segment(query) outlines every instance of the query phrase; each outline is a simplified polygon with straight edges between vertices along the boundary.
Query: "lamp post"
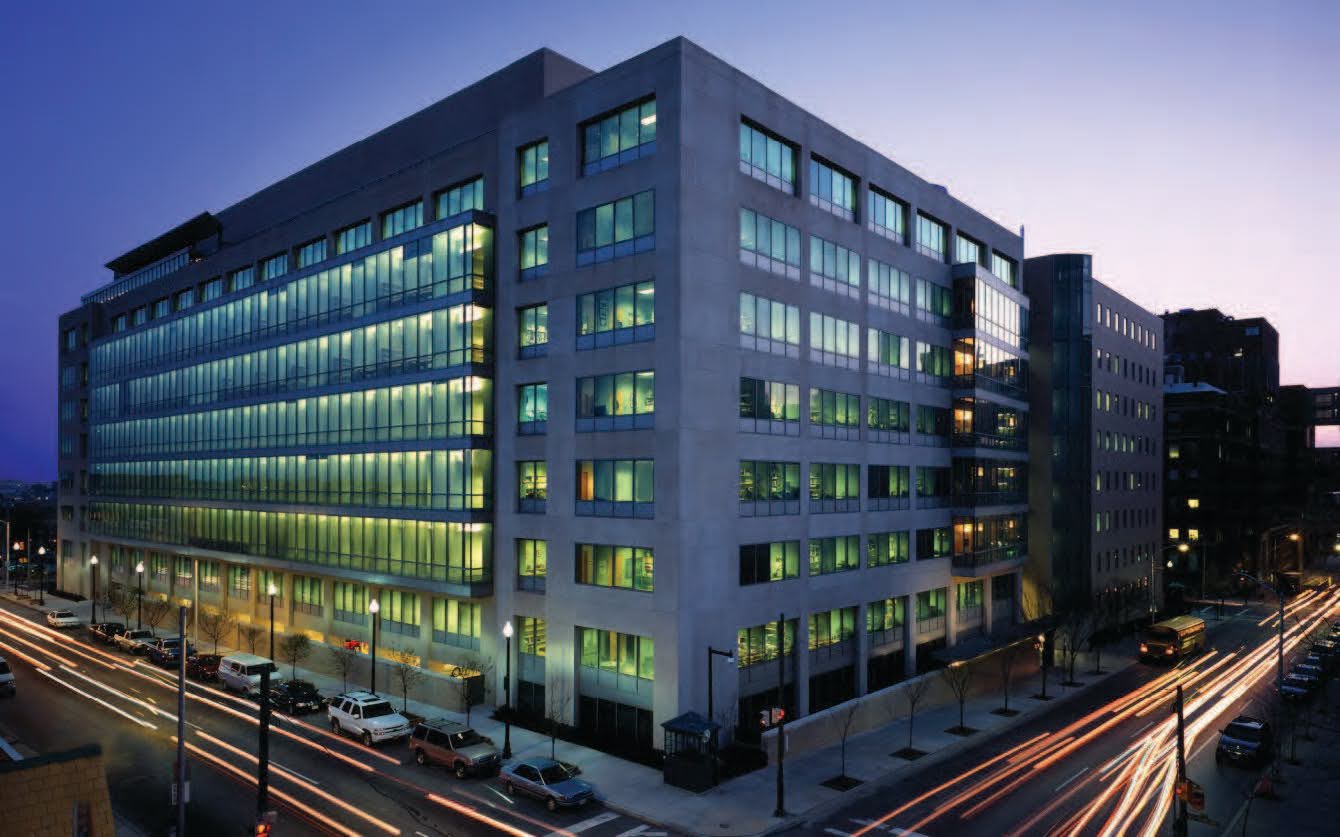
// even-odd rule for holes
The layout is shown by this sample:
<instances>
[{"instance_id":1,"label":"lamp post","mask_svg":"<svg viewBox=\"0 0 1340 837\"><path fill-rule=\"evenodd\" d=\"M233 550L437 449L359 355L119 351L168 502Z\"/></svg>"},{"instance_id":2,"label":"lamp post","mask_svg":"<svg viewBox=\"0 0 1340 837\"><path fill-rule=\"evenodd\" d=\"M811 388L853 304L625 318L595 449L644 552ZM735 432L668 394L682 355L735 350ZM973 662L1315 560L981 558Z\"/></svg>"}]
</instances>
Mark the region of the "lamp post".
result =
<instances>
[{"instance_id":1,"label":"lamp post","mask_svg":"<svg viewBox=\"0 0 1340 837\"><path fill-rule=\"evenodd\" d=\"M714 709L714 698L713 659L718 656L725 658L729 663L734 664L735 660L733 652L714 649L709 644L707 660L707 698L709 734L709 753L711 761L712 785L717 785L719 781L719 768L717 756L718 738L717 730L712 728Z\"/></svg>"},{"instance_id":2,"label":"lamp post","mask_svg":"<svg viewBox=\"0 0 1340 837\"><path fill-rule=\"evenodd\" d=\"M45 606L44 596L46 576L44 557L46 553L45 546L38 548L40 572L41 581L39 585L39 605Z\"/></svg>"},{"instance_id":3,"label":"lamp post","mask_svg":"<svg viewBox=\"0 0 1340 837\"><path fill-rule=\"evenodd\" d=\"M97 607L98 591L97 593L98 578L97 569L99 560L95 553L90 558L92 591L91 600L92 613L91 618L92 623L97 623Z\"/></svg>"},{"instance_id":4,"label":"lamp post","mask_svg":"<svg viewBox=\"0 0 1340 837\"><path fill-rule=\"evenodd\" d=\"M144 565L143 561L139 561L136 566L137 580L137 629L142 629L142 605L143 583Z\"/></svg>"},{"instance_id":5,"label":"lamp post","mask_svg":"<svg viewBox=\"0 0 1340 837\"><path fill-rule=\"evenodd\" d=\"M501 758L508 759L512 757L510 739L511 685L510 681L511 659L511 644L513 633L513 625L508 619L504 624L503 631L505 642L504 709L503 713L504 721L504 746Z\"/></svg>"},{"instance_id":6,"label":"lamp post","mask_svg":"<svg viewBox=\"0 0 1340 837\"><path fill-rule=\"evenodd\" d=\"M17 589L19 581L17 573L15 573L13 579L13 591L15 596L17 596ZM13 550L22 550L23 546L20 542L16 541L13 544Z\"/></svg>"},{"instance_id":7,"label":"lamp post","mask_svg":"<svg viewBox=\"0 0 1340 837\"><path fill-rule=\"evenodd\" d=\"M376 692L376 667L377 645L377 633L379 618L378 616L380 608L377 598L372 598L368 605L368 610L371 615L372 623L371 666L370 691L375 694Z\"/></svg>"},{"instance_id":8,"label":"lamp post","mask_svg":"<svg viewBox=\"0 0 1340 837\"><path fill-rule=\"evenodd\" d=\"M1170 551L1175 549L1179 553L1184 555L1189 552L1190 548L1188 544L1184 542L1180 542L1175 544L1169 544L1164 547L1165 554ZM1176 566L1177 562L1171 556L1166 560L1165 567L1169 570L1173 570ZM1151 612L1151 624L1154 622L1153 615Z\"/></svg>"},{"instance_id":9,"label":"lamp post","mask_svg":"<svg viewBox=\"0 0 1340 837\"><path fill-rule=\"evenodd\" d=\"M278 591L272 579L267 586L267 591L269 598L269 615L270 619L269 640L269 657L272 662L275 658L275 617L274 612L275 598Z\"/></svg>"}]
</instances>

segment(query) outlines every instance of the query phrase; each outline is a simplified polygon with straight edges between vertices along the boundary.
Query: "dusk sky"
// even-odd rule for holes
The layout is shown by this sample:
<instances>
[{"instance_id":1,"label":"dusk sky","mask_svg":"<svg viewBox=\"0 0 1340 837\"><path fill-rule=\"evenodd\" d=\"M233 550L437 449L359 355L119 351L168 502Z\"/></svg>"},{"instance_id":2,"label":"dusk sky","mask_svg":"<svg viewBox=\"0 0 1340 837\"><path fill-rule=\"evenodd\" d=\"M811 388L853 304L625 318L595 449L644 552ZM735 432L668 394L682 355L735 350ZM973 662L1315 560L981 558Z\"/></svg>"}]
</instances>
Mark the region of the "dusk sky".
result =
<instances>
[{"instance_id":1,"label":"dusk sky","mask_svg":"<svg viewBox=\"0 0 1340 837\"><path fill-rule=\"evenodd\" d=\"M25 3L10 5L0 39L4 84L0 240L7 257L0 283L5 342L0 361L7 402L0 412L0 479L55 479L57 316L111 276L103 263L203 210L215 211L545 45L597 70L682 34L1012 229L1025 224L1028 255L1077 250L1094 254L1095 274L1151 310L1214 306L1236 316L1266 315L1281 333L1282 382L1340 385L1333 258L1340 235L1340 5L1333 2L1048 4L662 2L494 3Z\"/></svg>"}]
</instances>

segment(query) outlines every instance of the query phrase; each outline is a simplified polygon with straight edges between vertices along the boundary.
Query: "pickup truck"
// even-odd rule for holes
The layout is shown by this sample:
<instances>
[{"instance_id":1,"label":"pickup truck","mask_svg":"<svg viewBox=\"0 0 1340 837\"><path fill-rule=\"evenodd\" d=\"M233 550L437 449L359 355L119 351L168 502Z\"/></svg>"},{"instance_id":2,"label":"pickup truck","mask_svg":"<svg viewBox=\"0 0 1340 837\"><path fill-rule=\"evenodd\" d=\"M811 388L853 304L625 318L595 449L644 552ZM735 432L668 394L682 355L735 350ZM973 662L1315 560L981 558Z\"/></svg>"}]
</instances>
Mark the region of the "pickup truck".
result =
<instances>
[{"instance_id":1,"label":"pickup truck","mask_svg":"<svg viewBox=\"0 0 1340 837\"><path fill-rule=\"evenodd\" d=\"M175 666L180 660L182 641L180 637L173 636L159 638L148 645L145 654L152 663L165 667ZM195 654L195 649L187 644L187 657Z\"/></svg>"},{"instance_id":2,"label":"pickup truck","mask_svg":"<svg viewBox=\"0 0 1340 837\"><path fill-rule=\"evenodd\" d=\"M89 625L88 630L89 636L91 640L105 644L111 644L115 637L124 631L126 627L123 623L115 622L97 622Z\"/></svg>"},{"instance_id":3,"label":"pickup truck","mask_svg":"<svg viewBox=\"0 0 1340 837\"><path fill-rule=\"evenodd\" d=\"M148 647L154 640L154 634L152 630L146 629L135 629L125 631L115 637L114 644L117 649L137 656L142 655L146 652Z\"/></svg>"}]
</instances>

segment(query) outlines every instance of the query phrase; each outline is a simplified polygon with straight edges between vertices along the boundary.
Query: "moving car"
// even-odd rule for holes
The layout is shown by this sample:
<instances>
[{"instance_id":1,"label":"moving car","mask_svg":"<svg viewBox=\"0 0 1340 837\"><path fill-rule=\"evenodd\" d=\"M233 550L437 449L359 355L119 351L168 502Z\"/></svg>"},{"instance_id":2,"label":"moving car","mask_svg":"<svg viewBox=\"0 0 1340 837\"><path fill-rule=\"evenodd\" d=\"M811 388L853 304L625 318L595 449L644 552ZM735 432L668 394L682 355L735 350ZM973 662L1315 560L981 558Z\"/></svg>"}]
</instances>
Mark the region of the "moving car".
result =
<instances>
[{"instance_id":1,"label":"moving car","mask_svg":"<svg viewBox=\"0 0 1340 837\"><path fill-rule=\"evenodd\" d=\"M16 695L16 684L14 675L8 662L2 657L0 657L0 694L11 696Z\"/></svg>"},{"instance_id":2,"label":"moving car","mask_svg":"<svg viewBox=\"0 0 1340 837\"><path fill-rule=\"evenodd\" d=\"M551 813L559 808L570 808L584 806L594 798L594 787L587 782L573 777L570 771L557 761L547 758L531 758L503 766L499 778L508 794L524 793L542 801Z\"/></svg>"},{"instance_id":3,"label":"moving car","mask_svg":"<svg viewBox=\"0 0 1340 837\"><path fill-rule=\"evenodd\" d=\"M269 695L269 699L273 707L292 715L305 714L318 711L325 702L313 683L300 680L289 680L272 685Z\"/></svg>"},{"instance_id":4,"label":"moving car","mask_svg":"<svg viewBox=\"0 0 1340 837\"><path fill-rule=\"evenodd\" d=\"M176 636L158 639L147 648L146 655L150 661L157 665L165 667L172 667L179 663L182 646L182 639ZM187 644L187 657L193 655L195 650Z\"/></svg>"},{"instance_id":5,"label":"moving car","mask_svg":"<svg viewBox=\"0 0 1340 837\"><path fill-rule=\"evenodd\" d=\"M98 622L96 623L91 623L87 629L91 640L105 644L111 644L115 636L123 632L126 628L125 624L118 622Z\"/></svg>"},{"instance_id":6,"label":"moving car","mask_svg":"<svg viewBox=\"0 0 1340 837\"><path fill-rule=\"evenodd\" d=\"M155 640L153 631L148 629L134 629L125 631L117 635L113 641L116 648L134 655L141 655L147 651L147 646Z\"/></svg>"},{"instance_id":7,"label":"moving car","mask_svg":"<svg viewBox=\"0 0 1340 837\"><path fill-rule=\"evenodd\" d=\"M409 746L417 763L422 766L440 764L453 771L457 778L464 779L469 775L496 774L501 766L501 756L491 739L481 736L473 729L455 721L436 719L421 722L415 727L409 739Z\"/></svg>"},{"instance_id":8,"label":"moving car","mask_svg":"<svg viewBox=\"0 0 1340 837\"><path fill-rule=\"evenodd\" d=\"M54 610L48 612L46 616L47 623L50 627L57 628L71 628L78 627L82 624L79 619L72 611L66 610Z\"/></svg>"},{"instance_id":9,"label":"moving car","mask_svg":"<svg viewBox=\"0 0 1340 837\"><path fill-rule=\"evenodd\" d=\"M274 673L278 670L273 661L253 654L237 653L222 657L217 670L218 678L227 690L248 694L256 693L260 687L262 672L267 671Z\"/></svg>"},{"instance_id":10,"label":"moving car","mask_svg":"<svg viewBox=\"0 0 1340 837\"><path fill-rule=\"evenodd\" d=\"M374 693L366 691L356 691L337 696L331 700L327 710L331 728L336 734L348 732L356 736L366 747L382 741L404 737L410 733L409 721L394 710L389 702Z\"/></svg>"},{"instance_id":11,"label":"moving car","mask_svg":"<svg viewBox=\"0 0 1340 837\"><path fill-rule=\"evenodd\" d=\"M1216 750L1216 763L1233 762L1255 765L1263 765L1269 762L1272 753L1273 739L1270 725L1265 721L1244 715L1236 718L1222 730Z\"/></svg>"},{"instance_id":12,"label":"moving car","mask_svg":"<svg viewBox=\"0 0 1340 837\"><path fill-rule=\"evenodd\" d=\"M221 658L218 654L198 655L188 656L186 670L187 677L205 682L218 680L218 671Z\"/></svg>"}]
</instances>

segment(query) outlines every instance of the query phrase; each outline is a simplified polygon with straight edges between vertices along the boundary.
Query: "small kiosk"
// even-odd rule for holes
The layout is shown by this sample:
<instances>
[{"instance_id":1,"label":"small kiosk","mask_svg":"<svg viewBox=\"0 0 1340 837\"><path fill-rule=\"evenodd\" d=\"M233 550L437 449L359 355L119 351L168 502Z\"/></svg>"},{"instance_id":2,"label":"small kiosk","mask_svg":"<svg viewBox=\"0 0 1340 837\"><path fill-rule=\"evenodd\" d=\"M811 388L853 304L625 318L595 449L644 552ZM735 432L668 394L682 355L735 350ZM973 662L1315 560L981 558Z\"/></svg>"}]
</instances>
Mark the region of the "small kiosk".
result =
<instances>
[{"instance_id":1,"label":"small kiosk","mask_svg":"<svg viewBox=\"0 0 1340 837\"><path fill-rule=\"evenodd\" d=\"M692 710L661 724L664 731L664 753L663 782L695 792L700 792L712 788L712 755L710 742L720 729L721 725Z\"/></svg>"}]
</instances>

